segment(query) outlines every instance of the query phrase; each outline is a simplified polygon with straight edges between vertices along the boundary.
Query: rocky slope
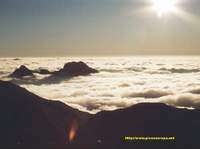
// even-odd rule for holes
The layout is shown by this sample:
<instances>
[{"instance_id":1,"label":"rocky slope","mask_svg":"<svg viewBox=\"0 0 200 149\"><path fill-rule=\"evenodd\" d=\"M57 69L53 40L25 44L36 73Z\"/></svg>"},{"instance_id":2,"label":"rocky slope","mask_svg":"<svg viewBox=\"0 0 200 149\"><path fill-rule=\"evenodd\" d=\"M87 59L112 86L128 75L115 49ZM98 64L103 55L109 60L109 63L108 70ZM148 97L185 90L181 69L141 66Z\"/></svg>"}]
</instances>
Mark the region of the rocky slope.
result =
<instances>
[{"instance_id":1,"label":"rocky slope","mask_svg":"<svg viewBox=\"0 0 200 149\"><path fill-rule=\"evenodd\" d=\"M200 131L200 110L194 110L180 109L159 103L146 103L138 104L128 108L111 111L103 111L93 115L74 109L58 101L52 101L44 99L20 87L9 82L0 81L0 115L1 119L0 128L0 148L28 148L32 147L43 148L61 148L70 147L81 148L86 147L103 148L108 146L118 148L189 148L200 148L200 143L199 139ZM175 140L167 141L130 141L124 140L124 136L165 136L163 137L171 136L175 137Z\"/></svg>"}]
</instances>

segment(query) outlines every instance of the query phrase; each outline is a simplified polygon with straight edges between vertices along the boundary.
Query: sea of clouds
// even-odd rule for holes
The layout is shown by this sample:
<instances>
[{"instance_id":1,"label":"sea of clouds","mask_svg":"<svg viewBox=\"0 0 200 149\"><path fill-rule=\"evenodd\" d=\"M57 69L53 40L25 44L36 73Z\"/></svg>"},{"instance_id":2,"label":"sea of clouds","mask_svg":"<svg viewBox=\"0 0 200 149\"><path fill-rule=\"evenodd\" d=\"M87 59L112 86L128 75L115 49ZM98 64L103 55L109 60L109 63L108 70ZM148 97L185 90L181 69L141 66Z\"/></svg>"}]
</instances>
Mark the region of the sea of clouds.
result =
<instances>
[{"instance_id":1,"label":"sea of clouds","mask_svg":"<svg viewBox=\"0 0 200 149\"><path fill-rule=\"evenodd\" d=\"M0 80L9 80L19 85L40 96L53 100L59 100L71 106L87 112L95 113L104 110L113 110L128 107L141 102L160 102L179 107L196 108L200 108L200 57L179 57L171 56L173 57L145 56L137 56L133 57L72 57L70 58L64 57L28 58L0 58ZM16 79L12 79L7 76L21 65L25 65L31 69L45 68L51 71L57 70L63 67L64 64L73 61L82 61L86 63L90 66L100 71L99 73L89 75L63 79L59 78L49 79L43 79L47 76L38 75L34 78Z\"/></svg>"}]
</instances>

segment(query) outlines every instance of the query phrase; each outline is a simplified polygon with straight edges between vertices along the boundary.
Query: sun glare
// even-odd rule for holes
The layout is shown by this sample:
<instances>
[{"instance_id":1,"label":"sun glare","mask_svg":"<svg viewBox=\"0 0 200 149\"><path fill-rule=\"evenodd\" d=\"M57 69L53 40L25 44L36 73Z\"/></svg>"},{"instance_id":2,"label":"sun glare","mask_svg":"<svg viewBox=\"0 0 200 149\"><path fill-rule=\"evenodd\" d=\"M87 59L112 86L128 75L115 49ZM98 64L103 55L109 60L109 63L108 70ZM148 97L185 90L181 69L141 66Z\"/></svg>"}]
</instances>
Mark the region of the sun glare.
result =
<instances>
[{"instance_id":1,"label":"sun glare","mask_svg":"<svg viewBox=\"0 0 200 149\"><path fill-rule=\"evenodd\" d=\"M152 0L153 6L152 5L153 11L154 9L159 17L160 17L164 15L165 14L171 13L172 12L176 10L176 5L175 7L176 3L176 0Z\"/></svg>"}]
</instances>

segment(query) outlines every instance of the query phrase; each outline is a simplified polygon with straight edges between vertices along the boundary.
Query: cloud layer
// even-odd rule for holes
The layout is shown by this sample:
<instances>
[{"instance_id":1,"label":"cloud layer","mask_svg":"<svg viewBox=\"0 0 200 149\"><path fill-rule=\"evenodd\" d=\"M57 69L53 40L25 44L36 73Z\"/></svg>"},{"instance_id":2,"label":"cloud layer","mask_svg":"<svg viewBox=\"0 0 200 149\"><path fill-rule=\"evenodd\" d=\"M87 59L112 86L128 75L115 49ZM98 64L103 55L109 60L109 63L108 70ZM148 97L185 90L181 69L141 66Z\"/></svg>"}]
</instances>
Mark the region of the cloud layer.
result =
<instances>
[{"instance_id":1,"label":"cloud layer","mask_svg":"<svg viewBox=\"0 0 200 149\"><path fill-rule=\"evenodd\" d=\"M1 63L0 68L0 78L8 80L9 79L4 77L21 65L25 65L34 70L41 67L50 70L57 70L63 67L63 64L72 61L84 61L90 66L100 71L99 73L86 76L81 76L68 79L55 80L51 80L51 83L44 82L38 83L42 76L38 75L32 80L28 79L14 81L16 83L40 96L54 100L59 100L65 103L81 110L91 112L93 113L104 110L111 110L128 107L134 104L142 102L163 102L174 106L185 107L200 108L199 104L200 98L200 72L198 72L200 65L200 58L190 57L114 57L76 57L72 58L58 57L53 58L20 58L17 60L14 58L0 58Z\"/></svg>"}]
</instances>

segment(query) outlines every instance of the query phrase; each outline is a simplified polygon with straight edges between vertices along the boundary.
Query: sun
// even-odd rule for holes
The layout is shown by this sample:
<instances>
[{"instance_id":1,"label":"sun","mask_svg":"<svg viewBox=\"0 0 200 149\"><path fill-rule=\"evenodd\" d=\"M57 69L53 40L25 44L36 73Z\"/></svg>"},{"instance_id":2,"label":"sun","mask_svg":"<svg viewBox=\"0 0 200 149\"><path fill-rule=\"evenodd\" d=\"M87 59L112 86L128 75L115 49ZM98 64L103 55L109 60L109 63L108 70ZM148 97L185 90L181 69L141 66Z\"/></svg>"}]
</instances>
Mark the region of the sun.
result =
<instances>
[{"instance_id":1,"label":"sun","mask_svg":"<svg viewBox=\"0 0 200 149\"><path fill-rule=\"evenodd\" d=\"M152 7L155 12L156 10L157 15L160 17L164 15L165 14L167 14L175 11L176 9L176 0L152 0L153 5Z\"/></svg>"}]
</instances>

